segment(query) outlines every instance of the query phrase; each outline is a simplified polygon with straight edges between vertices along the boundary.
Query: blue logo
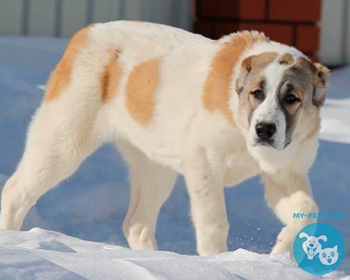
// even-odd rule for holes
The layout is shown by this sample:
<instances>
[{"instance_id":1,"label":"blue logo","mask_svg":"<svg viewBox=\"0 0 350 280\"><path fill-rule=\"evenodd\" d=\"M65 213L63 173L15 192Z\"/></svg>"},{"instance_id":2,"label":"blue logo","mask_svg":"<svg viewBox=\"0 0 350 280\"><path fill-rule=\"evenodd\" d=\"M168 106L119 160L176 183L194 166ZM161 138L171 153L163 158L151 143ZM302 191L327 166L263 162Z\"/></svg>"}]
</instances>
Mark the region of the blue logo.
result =
<instances>
[{"instance_id":1,"label":"blue logo","mask_svg":"<svg viewBox=\"0 0 350 280\"><path fill-rule=\"evenodd\" d=\"M297 235L294 241L293 249L295 260L302 269L312 274L321 275L329 273L335 270L341 263L344 257L345 249L344 241L340 233L333 226L323 223L314 223L303 228Z\"/></svg>"}]
</instances>

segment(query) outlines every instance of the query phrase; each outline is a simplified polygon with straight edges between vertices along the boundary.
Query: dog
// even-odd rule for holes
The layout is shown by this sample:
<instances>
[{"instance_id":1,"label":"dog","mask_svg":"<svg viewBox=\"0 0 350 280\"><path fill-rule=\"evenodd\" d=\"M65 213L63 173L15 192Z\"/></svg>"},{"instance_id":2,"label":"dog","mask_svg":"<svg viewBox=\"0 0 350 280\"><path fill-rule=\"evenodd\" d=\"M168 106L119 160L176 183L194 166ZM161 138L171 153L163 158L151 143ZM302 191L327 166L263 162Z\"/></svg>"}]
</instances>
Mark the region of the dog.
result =
<instances>
[{"instance_id":1,"label":"dog","mask_svg":"<svg viewBox=\"0 0 350 280\"><path fill-rule=\"evenodd\" d=\"M310 236L304 232L302 232L299 234L299 238L308 238L303 242L302 247L307 256L309 260L312 260L316 255L322 251L322 246L319 241L319 240L323 240L325 242L327 241L327 237L324 235L318 236L320 237Z\"/></svg>"},{"instance_id":2,"label":"dog","mask_svg":"<svg viewBox=\"0 0 350 280\"><path fill-rule=\"evenodd\" d=\"M260 175L264 183L267 203L284 225L271 254L292 251L293 240L301 229L316 219L293 219L293 212L318 212L317 205L312 196L307 172L315 159L318 147L319 114L327 93L328 69L320 64L311 62L307 57L295 48L272 41L262 33L251 31L233 33L215 41L183 30L158 24L139 22L118 21L90 25L76 33L69 42L62 58L50 76L42 103L32 119L28 133L24 153L17 169L5 184L1 199L0 229L19 230L28 211L44 193L75 172L85 158L106 142L114 143L129 166L131 193L129 209L123 224L123 231L132 249L156 250L155 229L159 210L170 194L178 173L184 175L191 203L191 215L195 228L198 253L203 256L218 254L227 250L226 242L229 229L225 208L224 187L236 185L250 177Z\"/></svg>"}]
</instances>

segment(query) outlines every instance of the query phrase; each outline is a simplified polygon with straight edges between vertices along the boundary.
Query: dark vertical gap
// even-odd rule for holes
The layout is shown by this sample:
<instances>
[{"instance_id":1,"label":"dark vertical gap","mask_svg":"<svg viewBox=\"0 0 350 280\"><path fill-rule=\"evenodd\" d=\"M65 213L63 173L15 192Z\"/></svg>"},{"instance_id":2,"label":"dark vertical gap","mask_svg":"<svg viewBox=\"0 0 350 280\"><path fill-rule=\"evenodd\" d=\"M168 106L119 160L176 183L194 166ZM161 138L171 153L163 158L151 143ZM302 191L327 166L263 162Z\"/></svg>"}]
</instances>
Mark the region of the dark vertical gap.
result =
<instances>
[{"instance_id":1,"label":"dark vertical gap","mask_svg":"<svg viewBox=\"0 0 350 280\"><path fill-rule=\"evenodd\" d=\"M94 0L88 0L87 3L87 11L86 24L90 24L90 23L94 22L94 17L93 15L95 3Z\"/></svg>"},{"instance_id":2,"label":"dark vertical gap","mask_svg":"<svg viewBox=\"0 0 350 280\"><path fill-rule=\"evenodd\" d=\"M125 19L126 9L126 2L125 0L121 0L120 3L120 8L119 15L120 19L125 20L126 18Z\"/></svg>"},{"instance_id":3,"label":"dark vertical gap","mask_svg":"<svg viewBox=\"0 0 350 280\"><path fill-rule=\"evenodd\" d=\"M144 20L144 21L146 20L148 11L147 10L146 0L142 0L141 5L143 13L142 14L141 18L138 20Z\"/></svg>"},{"instance_id":4,"label":"dark vertical gap","mask_svg":"<svg viewBox=\"0 0 350 280\"><path fill-rule=\"evenodd\" d=\"M170 24L173 26L180 27L181 13L182 10L183 0L172 0L171 3L171 8L170 6L171 11L170 18Z\"/></svg>"},{"instance_id":5,"label":"dark vertical gap","mask_svg":"<svg viewBox=\"0 0 350 280\"><path fill-rule=\"evenodd\" d=\"M193 10L194 18L195 20L199 20L202 14L202 5L201 0L193 0L194 3L192 4L193 6Z\"/></svg>"},{"instance_id":6,"label":"dark vertical gap","mask_svg":"<svg viewBox=\"0 0 350 280\"><path fill-rule=\"evenodd\" d=\"M297 24L293 24L292 29L292 43L291 45L295 47L296 47L296 42L297 36L296 32L297 34Z\"/></svg>"},{"instance_id":7,"label":"dark vertical gap","mask_svg":"<svg viewBox=\"0 0 350 280\"><path fill-rule=\"evenodd\" d=\"M156 5L157 6L156 0L154 0L152 1L152 5L151 20L153 22L157 22L157 23L160 21L156 20L157 18L156 14L157 15Z\"/></svg>"},{"instance_id":8,"label":"dark vertical gap","mask_svg":"<svg viewBox=\"0 0 350 280\"><path fill-rule=\"evenodd\" d=\"M348 32L349 32L348 27L350 18L348 13L349 7L349 2L348 0L344 0L343 3L343 34L342 39L343 37L342 46L342 63L346 63L348 58L349 60L350 58L347 53L349 50L349 36L350 36Z\"/></svg>"},{"instance_id":9,"label":"dark vertical gap","mask_svg":"<svg viewBox=\"0 0 350 280\"><path fill-rule=\"evenodd\" d=\"M55 37L59 37L61 36L61 32L62 14L62 0L56 0L55 3Z\"/></svg>"},{"instance_id":10,"label":"dark vertical gap","mask_svg":"<svg viewBox=\"0 0 350 280\"><path fill-rule=\"evenodd\" d=\"M191 31L193 30L193 25L194 9L193 5L192 0L186 0L188 1L184 1L184 3L180 12L181 13L186 10L187 12L186 17L181 17L181 23L180 21L181 28L186 28L186 30Z\"/></svg>"},{"instance_id":11,"label":"dark vertical gap","mask_svg":"<svg viewBox=\"0 0 350 280\"><path fill-rule=\"evenodd\" d=\"M30 0L25 0L23 1L22 18L22 34L24 35L28 35L29 31L29 18L30 4Z\"/></svg>"},{"instance_id":12,"label":"dark vertical gap","mask_svg":"<svg viewBox=\"0 0 350 280\"><path fill-rule=\"evenodd\" d=\"M270 4L269 0L265 0L265 20L268 20L269 18L269 8Z\"/></svg>"},{"instance_id":13,"label":"dark vertical gap","mask_svg":"<svg viewBox=\"0 0 350 280\"><path fill-rule=\"evenodd\" d=\"M217 30L216 25L216 21L214 20L210 20L211 29L210 30L210 38L213 39L218 39L220 36L219 37L216 31Z\"/></svg>"}]
</instances>

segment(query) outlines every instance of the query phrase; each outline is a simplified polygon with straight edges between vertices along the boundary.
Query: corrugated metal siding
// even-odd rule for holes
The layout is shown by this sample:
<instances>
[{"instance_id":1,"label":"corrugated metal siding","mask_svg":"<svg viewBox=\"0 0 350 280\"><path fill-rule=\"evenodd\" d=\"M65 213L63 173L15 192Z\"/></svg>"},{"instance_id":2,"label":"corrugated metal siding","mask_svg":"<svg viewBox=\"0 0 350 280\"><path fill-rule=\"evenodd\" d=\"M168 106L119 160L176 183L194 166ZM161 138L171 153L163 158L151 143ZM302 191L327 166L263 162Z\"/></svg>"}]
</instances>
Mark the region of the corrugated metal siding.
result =
<instances>
[{"instance_id":1,"label":"corrugated metal siding","mask_svg":"<svg viewBox=\"0 0 350 280\"><path fill-rule=\"evenodd\" d=\"M0 35L34 35L64 37L69 37L80 28L91 22L103 22L122 19L133 20L142 20L168 24L186 29L191 29L191 23L190 14L191 0L0 0Z\"/></svg>"},{"instance_id":2,"label":"corrugated metal siding","mask_svg":"<svg viewBox=\"0 0 350 280\"><path fill-rule=\"evenodd\" d=\"M55 34L55 24L56 4L56 0L31 0L28 6L28 35L36 35L51 36ZM1 5L0 8L1 10Z\"/></svg>"},{"instance_id":3,"label":"corrugated metal siding","mask_svg":"<svg viewBox=\"0 0 350 280\"><path fill-rule=\"evenodd\" d=\"M23 21L24 1L22 0L0 0L0 34L8 35L9 34L22 34L23 30Z\"/></svg>"},{"instance_id":4,"label":"corrugated metal siding","mask_svg":"<svg viewBox=\"0 0 350 280\"><path fill-rule=\"evenodd\" d=\"M345 44L344 47L345 57L345 61L348 63L350 63L350 3L349 1L345 1L345 9L344 11L346 19L345 21L346 23L344 31L344 34L346 34Z\"/></svg>"},{"instance_id":5,"label":"corrugated metal siding","mask_svg":"<svg viewBox=\"0 0 350 280\"><path fill-rule=\"evenodd\" d=\"M321 39L320 58L323 63L330 65L338 65L346 63L350 63L350 5L349 0L323 0L321 28Z\"/></svg>"}]
</instances>

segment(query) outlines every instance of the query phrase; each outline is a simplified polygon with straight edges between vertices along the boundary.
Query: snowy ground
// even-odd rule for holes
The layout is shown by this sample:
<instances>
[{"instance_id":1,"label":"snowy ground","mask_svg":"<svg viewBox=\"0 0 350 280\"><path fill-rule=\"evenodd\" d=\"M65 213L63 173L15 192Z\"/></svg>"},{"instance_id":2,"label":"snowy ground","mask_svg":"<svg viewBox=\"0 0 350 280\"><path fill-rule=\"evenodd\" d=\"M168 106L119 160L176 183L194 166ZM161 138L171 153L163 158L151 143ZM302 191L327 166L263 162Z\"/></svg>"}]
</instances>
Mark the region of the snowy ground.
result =
<instances>
[{"instance_id":1,"label":"snowy ground","mask_svg":"<svg viewBox=\"0 0 350 280\"><path fill-rule=\"evenodd\" d=\"M179 179L171 197L162 208L157 231L159 250L177 252L139 252L129 250L121 229L121 224L127 209L129 193L124 164L113 147L105 146L88 159L74 176L57 188L44 195L28 215L24 227L28 232L0 232L0 279L315 279L290 263L287 256L271 257L267 255L273 244L281 225L266 206L263 197L263 189L257 177L226 191L227 210L231 226L228 243L230 252L215 257L205 258L195 256L195 245L194 232L189 217L188 197L181 177ZM66 43L64 40L36 38L0 38L0 188L14 170L22 153L26 130L31 115L39 104L43 92L37 85L44 84L49 73L59 58ZM350 254L350 89L350 67L332 72L332 82L329 98L323 111L323 124L319 154L310 174L314 194L322 212L343 212L348 216L344 219L330 219L325 222L332 224L341 232L347 245L347 255L339 270L327 277L350 279Z\"/></svg>"}]
</instances>

